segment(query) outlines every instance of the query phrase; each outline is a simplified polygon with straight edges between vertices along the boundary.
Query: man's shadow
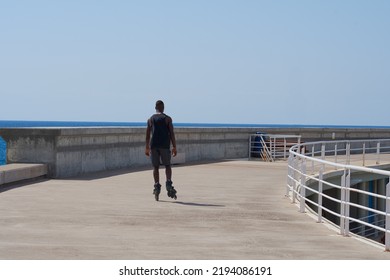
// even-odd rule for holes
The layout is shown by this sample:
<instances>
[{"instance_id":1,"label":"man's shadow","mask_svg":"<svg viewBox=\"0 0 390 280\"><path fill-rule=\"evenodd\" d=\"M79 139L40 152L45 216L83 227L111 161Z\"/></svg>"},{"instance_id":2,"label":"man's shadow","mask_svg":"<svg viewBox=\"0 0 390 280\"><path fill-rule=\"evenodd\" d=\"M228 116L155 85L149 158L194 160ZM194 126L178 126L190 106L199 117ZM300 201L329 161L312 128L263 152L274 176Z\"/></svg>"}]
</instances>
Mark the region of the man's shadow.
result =
<instances>
[{"instance_id":1,"label":"man's shadow","mask_svg":"<svg viewBox=\"0 0 390 280\"><path fill-rule=\"evenodd\" d=\"M190 202L174 201L168 201L160 200L160 202L172 203L177 204L188 206L192 206L209 207L225 207L225 205L215 204L199 203Z\"/></svg>"}]
</instances>

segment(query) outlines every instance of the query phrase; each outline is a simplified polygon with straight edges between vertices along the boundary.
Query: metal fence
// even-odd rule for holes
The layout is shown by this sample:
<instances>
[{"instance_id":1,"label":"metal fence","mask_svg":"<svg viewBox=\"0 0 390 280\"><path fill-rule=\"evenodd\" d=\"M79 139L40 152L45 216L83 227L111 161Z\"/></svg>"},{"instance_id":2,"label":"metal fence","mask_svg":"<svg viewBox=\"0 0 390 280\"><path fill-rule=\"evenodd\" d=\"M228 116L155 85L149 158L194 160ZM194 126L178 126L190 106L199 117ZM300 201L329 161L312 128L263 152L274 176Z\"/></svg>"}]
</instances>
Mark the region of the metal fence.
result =
<instances>
[{"instance_id":1,"label":"metal fence","mask_svg":"<svg viewBox=\"0 0 390 280\"><path fill-rule=\"evenodd\" d=\"M297 144L300 144L301 139L301 135L285 135L269 134L259 133L250 135L249 140L249 159L260 159L266 161L274 161L278 159L282 159L286 160L289 155L289 151L291 147Z\"/></svg>"},{"instance_id":2,"label":"metal fence","mask_svg":"<svg viewBox=\"0 0 390 280\"><path fill-rule=\"evenodd\" d=\"M344 236L355 234L369 238L373 235L381 237L375 241L384 243L386 252L390 250L390 171L379 169L377 165L390 163L390 139L380 139L378 140L328 141L314 142L294 145L290 150L288 162L288 169L286 195L291 197L293 203L299 202L300 212L310 211L316 214L318 222L326 221L334 224ZM381 192L366 189L362 188L362 178L369 180L379 179L383 186ZM376 203L365 203L366 198L370 199ZM364 217L355 213L370 213Z\"/></svg>"}]
</instances>

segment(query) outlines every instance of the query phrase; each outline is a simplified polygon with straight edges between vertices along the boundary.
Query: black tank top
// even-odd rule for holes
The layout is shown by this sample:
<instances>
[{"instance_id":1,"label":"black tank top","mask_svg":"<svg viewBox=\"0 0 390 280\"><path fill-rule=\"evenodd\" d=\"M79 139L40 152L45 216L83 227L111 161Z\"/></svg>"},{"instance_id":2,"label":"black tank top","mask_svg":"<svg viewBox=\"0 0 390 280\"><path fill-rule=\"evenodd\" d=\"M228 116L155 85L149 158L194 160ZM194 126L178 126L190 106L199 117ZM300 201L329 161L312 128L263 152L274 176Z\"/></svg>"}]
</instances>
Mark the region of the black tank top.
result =
<instances>
[{"instance_id":1,"label":"black tank top","mask_svg":"<svg viewBox=\"0 0 390 280\"><path fill-rule=\"evenodd\" d=\"M167 118L168 116L164 114L155 114L150 118L152 129L151 149L152 148L156 148L169 149L170 147L170 134L168 126L168 122Z\"/></svg>"}]
</instances>

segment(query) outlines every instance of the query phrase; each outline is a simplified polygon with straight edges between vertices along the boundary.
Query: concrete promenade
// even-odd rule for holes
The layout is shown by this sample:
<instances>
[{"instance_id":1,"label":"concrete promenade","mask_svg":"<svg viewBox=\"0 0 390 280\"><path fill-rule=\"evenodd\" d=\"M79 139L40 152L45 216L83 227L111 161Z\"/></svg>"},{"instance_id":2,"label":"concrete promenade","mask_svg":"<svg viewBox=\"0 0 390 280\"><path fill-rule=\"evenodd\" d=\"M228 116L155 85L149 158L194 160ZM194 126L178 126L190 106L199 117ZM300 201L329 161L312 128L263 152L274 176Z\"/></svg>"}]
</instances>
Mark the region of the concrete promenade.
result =
<instances>
[{"instance_id":1,"label":"concrete promenade","mask_svg":"<svg viewBox=\"0 0 390 280\"><path fill-rule=\"evenodd\" d=\"M323 224L318 224L310 216L298 212L298 207L285 197L286 171L286 162L271 163L237 160L205 164L173 167L174 183L178 191L178 201L170 200L163 191L159 202L155 202L152 192L152 174L150 170L103 173L68 179L44 180L0 189L0 259L190 259L390 259L389 252L351 237L343 237Z\"/></svg>"}]
</instances>

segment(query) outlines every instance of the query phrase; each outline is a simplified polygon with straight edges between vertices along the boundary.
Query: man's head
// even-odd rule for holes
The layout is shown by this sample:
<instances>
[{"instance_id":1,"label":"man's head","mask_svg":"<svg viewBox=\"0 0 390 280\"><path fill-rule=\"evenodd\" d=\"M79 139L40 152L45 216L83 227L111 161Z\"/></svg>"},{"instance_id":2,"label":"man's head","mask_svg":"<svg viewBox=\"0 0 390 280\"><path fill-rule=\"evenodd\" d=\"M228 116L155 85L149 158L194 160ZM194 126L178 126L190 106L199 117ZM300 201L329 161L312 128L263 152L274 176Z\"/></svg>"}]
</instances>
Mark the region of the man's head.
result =
<instances>
[{"instance_id":1,"label":"man's head","mask_svg":"<svg viewBox=\"0 0 390 280\"><path fill-rule=\"evenodd\" d=\"M164 112L164 102L160 100L159 99L156 103L155 109L159 112L162 113Z\"/></svg>"}]
</instances>

